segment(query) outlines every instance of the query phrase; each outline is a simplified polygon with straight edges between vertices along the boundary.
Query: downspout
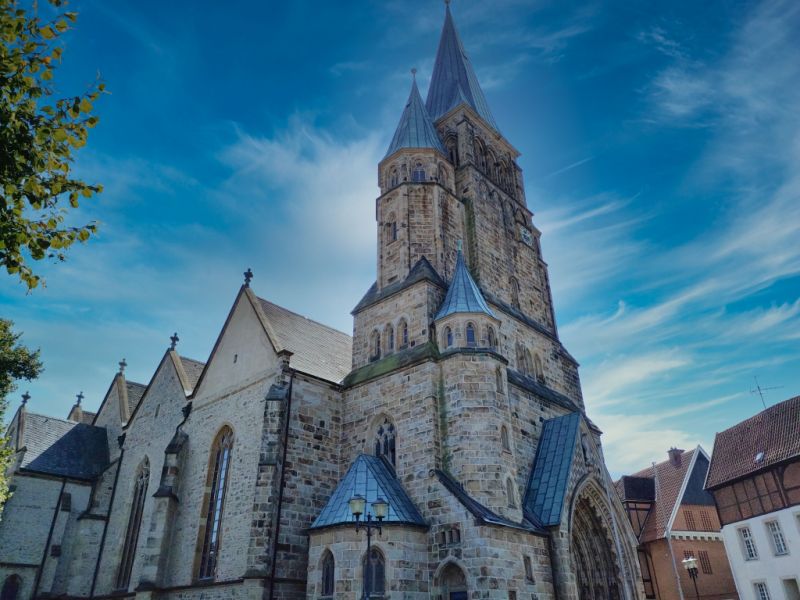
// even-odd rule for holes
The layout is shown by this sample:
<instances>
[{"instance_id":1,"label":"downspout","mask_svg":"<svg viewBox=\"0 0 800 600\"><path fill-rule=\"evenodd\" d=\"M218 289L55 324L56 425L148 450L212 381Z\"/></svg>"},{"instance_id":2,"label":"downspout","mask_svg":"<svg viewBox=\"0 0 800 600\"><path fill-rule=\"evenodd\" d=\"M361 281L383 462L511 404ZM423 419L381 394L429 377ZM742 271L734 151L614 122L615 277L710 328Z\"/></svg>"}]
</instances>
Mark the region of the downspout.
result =
<instances>
[{"instance_id":1,"label":"downspout","mask_svg":"<svg viewBox=\"0 0 800 600\"><path fill-rule=\"evenodd\" d=\"M292 391L295 374L293 369L290 376L289 385L287 396L286 421L284 430L280 480L278 495L276 522L273 544L271 571L269 578L269 600L274 600L274 587L277 561L278 543L280 531L283 493L285 481L285 467L288 449L288 443L290 427Z\"/></svg>"},{"instance_id":2,"label":"downspout","mask_svg":"<svg viewBox=\"0 0 800 600\"><path fill-rule=\"evenodd\" d=\"M93 575L89 596L90 598L94 597L94 594L101 561L103 554L106 539L109 521L113 506L124 453L124 448L122 448L124 441L124 434L118 437L118 441L120 446L120 453L118 460L117 468L113 483L111 495L109 501L109 506L104 525L99 547L97 559Z\"/></svg>"},{"instance_id":3,"label":"downspout","mask_svg":"<svg viewBox=\"0 0 800 600\"><path fill-rule=\"evenodd\" d=\"M42 575L47 556L48 549L52 540L52 536L57 519L66 483L66 479L64 476L55 507L51 523L39 568L35 580L32 594L32 598L36 597L41 580Z\"/></svg>"}]
</instances>

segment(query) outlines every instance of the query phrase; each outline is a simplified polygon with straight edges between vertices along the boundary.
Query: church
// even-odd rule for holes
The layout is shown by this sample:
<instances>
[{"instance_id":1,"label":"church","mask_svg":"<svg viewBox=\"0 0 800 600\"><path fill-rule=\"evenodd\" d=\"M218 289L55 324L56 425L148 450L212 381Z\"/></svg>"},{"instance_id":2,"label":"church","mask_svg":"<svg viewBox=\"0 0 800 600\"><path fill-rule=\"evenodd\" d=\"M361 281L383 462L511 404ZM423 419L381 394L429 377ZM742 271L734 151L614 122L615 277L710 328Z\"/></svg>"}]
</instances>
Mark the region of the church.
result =
<instances>
[{"instance_id":1,"label":"church","mask_svg":"<svg viewBox=\"0 0 800 600\"><path fill-rule=\"evenodd\" d=\"M127 380L123 359L96 414L83 410L80 397L65 419L35 413L25 400L9 425L11 496L0 523L0 598L134 598L138 600L243 599L586 600L643 598L635 537L604 463L600 430L586 415L576 360L560 342L540 237L527 204L518 152L498 128L447 6L427 98L423 101L415 80L378 173L376 280L353 307L353 337L257 296L258 280L249 269L205 363L180 356L176 334L146 385Z\"/></svg>"}]
</instances>

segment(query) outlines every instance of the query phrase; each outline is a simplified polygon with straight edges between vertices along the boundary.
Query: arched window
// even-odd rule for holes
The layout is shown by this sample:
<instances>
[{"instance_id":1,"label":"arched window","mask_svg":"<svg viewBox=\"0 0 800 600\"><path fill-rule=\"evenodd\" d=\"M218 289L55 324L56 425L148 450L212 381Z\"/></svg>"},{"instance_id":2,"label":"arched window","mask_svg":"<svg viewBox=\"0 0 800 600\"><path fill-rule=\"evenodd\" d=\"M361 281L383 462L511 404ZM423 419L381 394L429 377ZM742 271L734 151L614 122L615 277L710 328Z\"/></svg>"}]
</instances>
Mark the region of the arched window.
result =
<instances>
[{"instance_id":1,"label":"arched window","mask_svg":"<svg viewBox=\"0 0 800 600\"><path fill-rule=\"evenodd\" d=\"M513 308L520 309L519 292L519 284L516 278L512 277L510 281L511 299L511 303Z\"/></svg>"},{"instance_id":2,"label":"arched window","mask_svg":"<svg viewBox=\"0 0 800 600\"><path fill-rule=\"evenodd\" d=\"M477 163L478 168L482 171L486 172L486 153L485 148L482 143L478 138L475 138L475 142L474 147Z\"/></svg>"},{"instance_id":3,"label":"arched window","mask_svg":"<svg viewBox=\"0 0 800 600\"><path fill-rule=\"evenodd\" d=\"M538 353L535 353L533 359L533 369L536 377L539 382L544 383L545 380L543 368L542 361Z\"/></svg>"},{"instance_id":4,"label":"arched window","mask_svg":"<svg viewBox=\"0 0 800 600\"><path fill-rule=\"evenodd\" d=\"M404 182L408 180L408 171L407 167L404 163L401 167L401 181L403 181Z\"/></svg>"},{"instance_id":5,"label":"arched window","mask_svg":"<svg viewBox=\"0 0 800 600\"><path fill-rule=\"evenodd\" d=\"M394 330L391 324L386 326L385 334L386 346L386 353L388 354L393 352L395 344Z\"/></svg>"},{"instance_id":6,"label":"arched window","mask_svg":"<svg viewBox=\"0 0 800 600\"><path fill-rule=\"evenodd\" d=\"M525 361L524 348L521 343L518 342L516 345L516 358L517 368L520 372L525 373Z\"/></svg>"},{"instance_id":7,"label":"arched window","mask_svg":"<svg viewBox=\"0 0 800 600\"><path fill-rule=\"evenodd\" d=\"M533 374L533 364L530 351L527 349L525 349L524 354L525 361L524 362L524 372L527 376Z\"/></svg>"},{"instance_id":8,"label":"arched window","mask_svg":"<svg viewBox=\"0 0 800 600\"><path fill-rule=\"evenodd\" d=\"M17 600L18 598L19 591L22 585L22 580L17 574L12 574L5 579L0 596L0 600Z\"/></svg>"},{"instance_id":9,"label":"arched window","mask_svg":"<svg viewBox=\"0 0 800 600\"><path fill-rule=\"evenodd\" d=\"M487 341L489 348L496 350L497 348L497 339L493 327L489 326L487 329Z\"/></svg>"},{"instance_id":10,"label":"arched window","mask_svg":"<svg viewBox=\"0 0 800 600\"><path fill-rule=\"evenodd\" d=\"M390 179L390 186L393 187L397 186L399 183L399 176L398 171L395 167L391 172Z\"/></svg>"},{"instance_id":11,"label":"arched window","mask_svg":"<svg viewBox=\"0 0 800 600\"><path fill-rule=\"evenodd\" d=\"M393 467L396 466L396 437L395 428L392 422L387 417L379 427L376 432L375 443L375 456L382 457L386 459Z\"/></svg>"},{"instance_id":12,"label":"arched window","mask_svg":"<svg viewBox=\"0 0 800 600\"><path fill-rule=\"evenodd\" d=\"M370 360L373 361L379 359L381 355L381 343L380 334L377 330L372 333L371 337L370 346Z\"/></svg>"},{"instance_id":13,"label":"arched window","mask_svg":"<svg viewBox=\"0 0 800 600\"><path fill-rule=\"evenodd\" d=\"M333 556L330 551L326 551L322 563L322 575L321 596L326 597L331 597L334 595L335 583L335 564Z\"/></svg>"},{"instance_id":14,"label":"arched window","mask_svg":"<svg viewBox=\"0 0 800 600\"><path fill-rule=\"evenodd\" d=\"M130 583L132 569L135 558L144 505L146 498L150 472L149 461L146 456L139 466L136 473L130 512L116 582L116 590L127 590Z\"/></svg>"},{"instance_id":15,"label":"arched window","mask_svg":"<svg viewBox=\"0 0 800 600\"><path fill-rule=\"evenodd\" d=\"M198 579L207 580L215 577L219 555L221 526L233 444L233 431L225 425L218 434L212 446L206 483L205 496L206 500L202 516L203 521L200 528L199 537L202 541Z\"/></svg>"},{"instance_id":16,"label":"arched window","mask_svg":"<svg viewBox=\"0 0 800 600\"><path fill-rule=\"evenodd\" d=\"M453 138L449 138L446 143L446 146L450 162L456 167L458 166L458 156L457 141Z\"/></svg>"},{"instance_id":17,"label":"arched window","mask_svg":"<svg viewBox=\"0 0 800 600\"><path fill-rule=\"evenodd\" d=\"M486 159L486 171L493 180L497 182L497 159L492 151L488 151Z\"/></svg>"},{"instance_id":18,"label":"arched window","mask_svg":"<svg viewBox=\"0 0 800 600\"><path fill-rule=\"evenodd\" d=\"M453 335L452 330L450 327L446 327L445 330L445 346L446 348L450 348L453 344Z\"/></svg>"},{"instance_id":19,"label":"arched window","mask_svg":"<svg viewBox=\"0 0 800 600\"><path fill-rule=\"evenodd\" d=\"M475 347L476 345L475 327L473 323L469 322L466 326L466 337L467 345L471 347Z\"/></svg>"},{"instance_id":20,"label":"arched window","mask_svg":"<svg viewBox=\"0 0 800 600\"><path fill-rule=\"evenodd\" d=\"M509 477L506 481L507 504L509 508L517 508L517 506L514 489L514 485L513 480Z\"/></svg>"},{"instance_id":21,"label":"arched window","mask_svg":"<svg viewBox=\"0 0 800 600\"><path fill-rule=\"evenodd\" d=\"M372 548L368 556L364 557L363 565L365 598L380 598L384 596L385 588L385 563L383 555L378 549Z\"/></svg>"},{"instance_id":22,"label":"arched window","mask_svg":"<svg viewBox=\"0 0 800 600\"><path fill-rule=\"evenodd\" d=\"M409 338L408 327L407 322L402 318L398 325L398 335L400 342L400 348L406 348L409 343Z\"/></svg>"},{"instance_id":23,"label":"arched window","mask_svg":"<svg viewBox=\"0 0 800 600\"><path fill-rule=\"evenodd\" d=\"M438 166L438 173L437 175L439 183L447 188L447 178L446 171L443 164L440 163Z\"/></svg>"},{"instance_id":24,"label":"arched window","mask_svg":"<svg viewBox=\"0 0 800 600\"><path fill-rule=\"evenodd\" d=\"M509 436L507 427L504 424L501 428L501 443L503 451L511 451L510 445Z\"/></svg>"},{"instance_id":25,"label":"arched window","mask_svg":"<svg viewBox=\"0 0 800 600\"><path fill-rule=\"evenodd\" d=\"M504 385L502 369L499 367L497 367L496 372L496 388L499 393L504 393Z\"/></svg>"},{"instance_id":26,"label":"arched window","mask_svg":"<svg viewBox=\"0 0 800 600\"><path fill-rule=\"evenodd\" d=\"M412 181L417 182L425 182L425 172L424 165L419 161L415 163L414 168L412 174Z\"/></svg>"},{"instance_id":27,"label":"arched window","mask_svg":"<svg viewBox=\"0 0 800 600\"><path fill-rule=\"evenodd\" d=\"M394 213L390 213L384 225L385 233L385 239L386 243L390 243L397 240L397 227L396 218Z\"/></svg>"}]
</instances>

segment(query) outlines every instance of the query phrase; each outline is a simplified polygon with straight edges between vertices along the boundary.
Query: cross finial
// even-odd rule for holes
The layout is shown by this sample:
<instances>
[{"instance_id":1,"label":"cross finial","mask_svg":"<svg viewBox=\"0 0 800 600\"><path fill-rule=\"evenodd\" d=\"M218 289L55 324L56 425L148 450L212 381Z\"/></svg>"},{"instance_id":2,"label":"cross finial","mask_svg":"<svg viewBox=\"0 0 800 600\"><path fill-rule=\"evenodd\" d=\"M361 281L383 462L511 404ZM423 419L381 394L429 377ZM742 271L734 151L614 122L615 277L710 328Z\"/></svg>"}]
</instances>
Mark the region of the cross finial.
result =
<instances>
[{"instance_id":1,"label":"cross finial","mask_svg":"<svg viewBox=\"0 0 800 600\"><path fill-rule=\"evenodd\" d=\"M127 366L127 363L125 358L124 358L118 363L119 365L119 373L124 375L124 371Z\"/></svg>"},{"instance_id":2,"label":"cross finial","mask_svg":"<svg viewBox=\"0 0 800 600\"><path fill-rule=\"evenodd\" d=\"M80 406L81 402L84 397L84 395L82 391L80 391L76 396L77 400L76 404Z\"/></svg>"},{"instance_id":3,"label":"cross finial","mask_svg":"<svg viewBox=\"0 0 800 600\"><path fill-rule=\"evenodd\" d=\"M250 282L253 278L253 274L250 268L248 268L244 273L245 284L245 288L250 286Z\"/></svg>"},{"instance_id":4,"label":"cross finial","mask_svg":"<svg viewBox=\"0 0 800 600\"><path fill-rule=\"evenodd\" d=\"M28 401L31 397L28 391L26 391L22 396L22 404L23 406L27 404Z\"/></svg>"},{"instance_id":5,"label":"cross finial","mask_svg":"<svg viewBox=\"0 0 800 600\"><path fill-rule=\"evenodd\" d=\"M179 339L177 332L176 332L169 338L171 343L170 346L170 350L175 350L177 343Z\"/></svg>"}]
</instances>

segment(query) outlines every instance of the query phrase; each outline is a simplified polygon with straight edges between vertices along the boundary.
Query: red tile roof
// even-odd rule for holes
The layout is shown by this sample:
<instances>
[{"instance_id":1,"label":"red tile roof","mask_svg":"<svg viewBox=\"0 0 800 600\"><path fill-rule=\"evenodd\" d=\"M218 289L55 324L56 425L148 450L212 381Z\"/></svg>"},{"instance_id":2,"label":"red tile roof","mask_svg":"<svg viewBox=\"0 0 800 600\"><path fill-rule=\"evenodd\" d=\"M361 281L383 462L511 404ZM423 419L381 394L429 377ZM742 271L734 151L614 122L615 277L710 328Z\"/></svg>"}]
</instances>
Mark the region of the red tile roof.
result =
<instances>
[{"instance_id":1,"label":"red tile roof","mask_svg":"<svg viewBox=\"0 0 800 600\"><path fill-rule=\"evenodd\" d=\"M763 469L791 458L800 456L800 395L773 406L716 435L711 463L706 484L707 489L713 488ZM764 453L760 461L755 460L759 453Z\"/></svg>"}]
</instances>

